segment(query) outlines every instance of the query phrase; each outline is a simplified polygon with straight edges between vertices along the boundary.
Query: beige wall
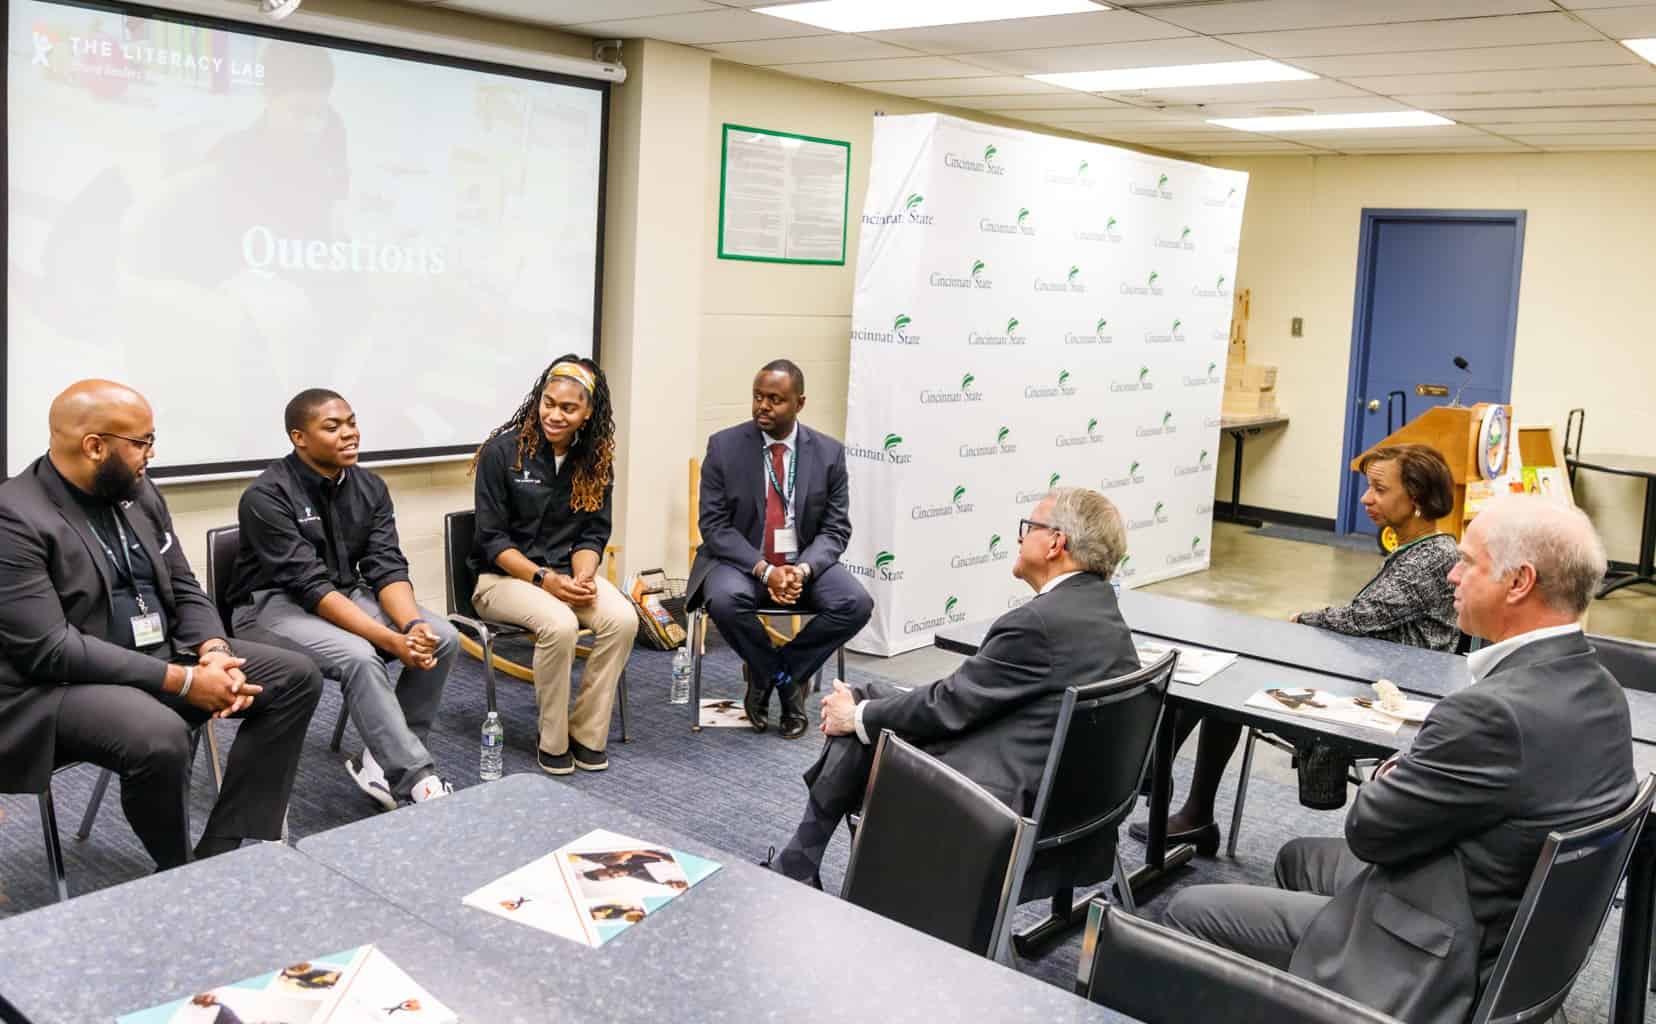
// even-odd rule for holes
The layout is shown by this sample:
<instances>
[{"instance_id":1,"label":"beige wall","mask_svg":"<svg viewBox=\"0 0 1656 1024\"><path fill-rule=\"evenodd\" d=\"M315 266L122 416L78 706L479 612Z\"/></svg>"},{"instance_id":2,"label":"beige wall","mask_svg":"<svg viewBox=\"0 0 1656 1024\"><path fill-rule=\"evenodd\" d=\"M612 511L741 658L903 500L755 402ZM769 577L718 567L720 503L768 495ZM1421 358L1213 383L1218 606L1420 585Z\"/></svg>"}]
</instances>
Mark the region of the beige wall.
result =
<instances>
[{"instance_id":1,"label":"beige wall","mask_svg":"<svg viewBox=\"0 0 1656 1024\"><path fill-rule=\"evenodd\" d=\"M1609 152L1535 155L1267 158L1214 161L1251 174L1236 280L1253 293L1248 360L1279 365L1280 406L1293 422L1284 430L1266 432L1246 445L1243 501L1258 506L1332 518L1336 513L1361 211L1364 207L1522 209L1527 212L1512 392L1515 417L1522 423L1553 423L1561 433L1567 411L1580 405L1590 412L1584 447L1591 451L1649 452L1656 432L1656 403L1649 398L1656 365L1649 325L1656 321L1656 290L1648 282L1656 217L1656 153ZM1603 531L1613 559L1636 559L1642 491L1633 480L1582 474L1577 498ZM1221 460L1220 494L1229 497L1229 458ZM1304 337L1289 337L1290 319L1304 317Z\"/></svg>"}]
</instances>

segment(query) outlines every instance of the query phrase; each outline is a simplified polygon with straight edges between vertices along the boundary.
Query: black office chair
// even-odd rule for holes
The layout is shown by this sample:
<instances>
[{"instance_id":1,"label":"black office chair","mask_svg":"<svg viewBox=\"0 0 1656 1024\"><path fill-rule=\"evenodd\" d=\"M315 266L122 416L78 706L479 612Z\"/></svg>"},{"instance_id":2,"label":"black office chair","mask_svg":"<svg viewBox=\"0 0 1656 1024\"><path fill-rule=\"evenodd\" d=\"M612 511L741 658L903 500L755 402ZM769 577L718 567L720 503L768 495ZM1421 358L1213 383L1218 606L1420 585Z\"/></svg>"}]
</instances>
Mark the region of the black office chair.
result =
<instances>
[{"instance_id":1,"label":"black office chair","mask_svg":"<svg viewBox=\"0 0 1656 1024\"><path fill-rule=\"evenodd\" d=\"M479 656L484 668L487 711L497 711L496 688L496 655L494 645L499 639L525 635L528 631L521 626L486 619L477 612L472 600L478 578L468 562L474 544L475 524L474 509L447 513L444 518L444 552L447 617L463 633L473 636L480 651ZM621 742L628 742L628 689L626 672L624 668L618 680L617 701L621 727ZM532 676L519 665L517 674L532 681ZM578 646L577 656L585 654Z\"/></svg>"},{"instance_id":2,"label":"black office chair","mask_svg":"<svg viewBox=\"0 0 1656 1024\"><path fill-rule=\"evenodd\" d=\"M886 730L881 733L841 895L845 900L977 954L999 959L1004 955L1017 879L1034 843L1034 822L1023 818L975 782Z\"/></svg>"},{"instance_id":3,"label":"black office chair","mask_svg":"<svg viewBox=\"0 0 1656 1024\"><path fill-rule=\"evenodd\" d=\"M1120 899L1129 912L1135 909L1130 884L1120 861L1117 839L1118 826L1131 813L1152 757L1155 733L1162 721L1167 691L1175 669L1178 651L1172 649L1159 660L1125 676L1066 689L1032 818L1039 823L1032 860L1019 881L1019 903L1051 896L1051 912L1046 919L1013 939L1019 955L1035 955L1084 922L1086 900L1076 903L1074 887L1112 876Z\"/></svg>"},{"instance_id":4,"label":"black office chair","mask_svg":"<svg viewBox=\"0 0 1656 1024\"><path fill-rule=\"evenodd\" d=\"M1589 634L1586 639L1594 649L1601 663L1621 685L1624 689L1656 693L1656 644L1634 640Z\"/></svg>"},{"instance_id":5,"label":"black office chair","mask_svg":"<svg viewBox=\"0 0 1656 1024\"><path fill-rule=\"evenodd\" d=\"M1233 1024L1400 1024L1396 1019L1294 975L1131 914L1119 912L1100 898L1091 902L1076 984L1077 994L1145 1024L1185 1024L1192 1021L1222 1021Z\"/></svg>"}]
</instances>

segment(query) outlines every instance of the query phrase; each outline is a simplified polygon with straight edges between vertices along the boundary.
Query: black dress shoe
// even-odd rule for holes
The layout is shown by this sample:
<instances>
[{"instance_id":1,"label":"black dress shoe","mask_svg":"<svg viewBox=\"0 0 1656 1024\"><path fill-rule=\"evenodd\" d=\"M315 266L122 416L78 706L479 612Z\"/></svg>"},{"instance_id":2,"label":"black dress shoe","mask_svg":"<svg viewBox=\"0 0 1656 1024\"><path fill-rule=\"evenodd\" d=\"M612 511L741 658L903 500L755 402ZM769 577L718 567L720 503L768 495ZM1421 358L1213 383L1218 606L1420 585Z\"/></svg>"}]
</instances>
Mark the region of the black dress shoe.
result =
<instances>
[{"instance_id":1,"label":"black dress shoe","mask_svg":"<svg viewBox=\"0 0 1656 1024\"><path fill-rule=\"evenodd\" d=\"M760 867L789 877L774 862L776 858L776 847L768 847L767 858L757 863ZM816 871L806 883L819 891L823 890L820 873Z\"/></svg>"},{"instance_id":2,"label":"black dress shoe","mask_svg":"<svg viewBox=\"0 0 1656 1024\"><path fill-rule=\"evenodd\" d=\"M1200 855L1212 857L1217 853L1220 843L1220 830L1216 822L1211 822L1202 826L1178 832L1169 832L1166 837L1167 845L1193 844ZM1128 831L1129 837L1141 843L1148 843L1148 822L1134 822L1129 825Z\"/></svg>"},{"instance_id":3,"label":"black dress shoe","mask_svg":"<svg viewBox=\"0 0 1656 1024\"><path fill-rule=\"evenodd\" d=\"M769 681L756 682L748 668L744 665L743 672L746 683L746 689L743 701L743 706L753 731L760 733L767 731L769 725L768 712L768 705L773 686Z\"/></svg>"},{"instance_id":4,"label":"black dress shoe","mask_svg":"<svg viewBox=\"0 0 1656 1024\"><path fill-rule=\"evenodd\" d=\"M806 685L802 682L796 681L785 687L779 689L781 708L780 732L784 739L796 739L803 735L809 727L809 719L805 710Z\"/></svg>"}]
</instances>

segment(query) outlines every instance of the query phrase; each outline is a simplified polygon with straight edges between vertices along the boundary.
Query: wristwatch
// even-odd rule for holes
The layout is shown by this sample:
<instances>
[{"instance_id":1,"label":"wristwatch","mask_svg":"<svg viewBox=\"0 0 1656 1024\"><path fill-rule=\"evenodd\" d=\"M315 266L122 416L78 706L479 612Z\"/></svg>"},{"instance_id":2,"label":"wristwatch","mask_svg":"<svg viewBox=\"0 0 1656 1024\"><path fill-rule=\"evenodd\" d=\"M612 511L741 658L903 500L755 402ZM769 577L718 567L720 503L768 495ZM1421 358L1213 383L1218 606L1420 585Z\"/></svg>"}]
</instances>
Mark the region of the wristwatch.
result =
<instances>
[{"instance_id":1,"label":"wristwatch","mask_svg":"<svg viewBox=\"0 0 1656 1024\"><path fill-rule=\"evenodd\" d=\"M533 584L538 588L542 587L544 581L550 570L545 567L539 567L534 573L532 579Z\"/></svg>"}]
</instances>

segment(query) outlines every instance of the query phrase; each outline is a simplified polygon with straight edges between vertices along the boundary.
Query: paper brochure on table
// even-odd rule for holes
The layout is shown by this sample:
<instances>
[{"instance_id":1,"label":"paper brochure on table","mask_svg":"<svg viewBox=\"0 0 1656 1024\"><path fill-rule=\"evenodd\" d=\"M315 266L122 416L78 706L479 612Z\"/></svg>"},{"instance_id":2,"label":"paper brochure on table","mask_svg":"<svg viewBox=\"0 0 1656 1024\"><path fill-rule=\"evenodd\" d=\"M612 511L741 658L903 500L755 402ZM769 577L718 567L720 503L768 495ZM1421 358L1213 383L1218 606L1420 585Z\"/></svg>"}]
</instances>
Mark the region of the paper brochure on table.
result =
<instances>
[{"instance_id":1,"label":"paper brochure on table","mask_svg":"<svg viewBox=\"0 0 1656 1024\"><path fill-rule=\"evenodd\" d=\"M1244 703L1248 706L1340 724L1372 729L1391 734L1396 733L1404 721L1404 716L1387 714L1374 707L1363 706L1354 699L1320 690L1306 689L1273 688L1256 692Z\"/></svg>"},{"instance_id":2,"label":"paper brochure on table","mask_svg":"<svg viewBox=\"0 0 1656 1024\"><path fill-rule=\"evenodd\" d=\"M1179 656L1173 678L1175 682L1198 686L1234 663L1239 656L1235 653L1199 648L1184 645L1142 640L1136 640L1135 645L1141 665L1148 665L1158 660L1171 650L1178 650Z\"/></svg>"},{"instance_id":3,"label":"paper brochure on table","mask_svg":"<svg viewBox=\"0 0 1656 1024\"><path fill-rule=\"evenodd\" d=\"M279 970L200 992L118 1018L116 1024L371 1024L387 1020L407 1024L453 1024L459 1017L429 994L372 944L305 961L295 962Z\"/></svg>"},{"instance_id":4,"label":"paper brochure on table","mask_svg":"<svg viewBox=\"0 0 1656 1024\"><path fill-rule=\"evenodd\" d=\"M600 946L720 869L718 862L604 830L596 830L464 896L465 905L593 947Z\"/></svg>"}]
</instances>

